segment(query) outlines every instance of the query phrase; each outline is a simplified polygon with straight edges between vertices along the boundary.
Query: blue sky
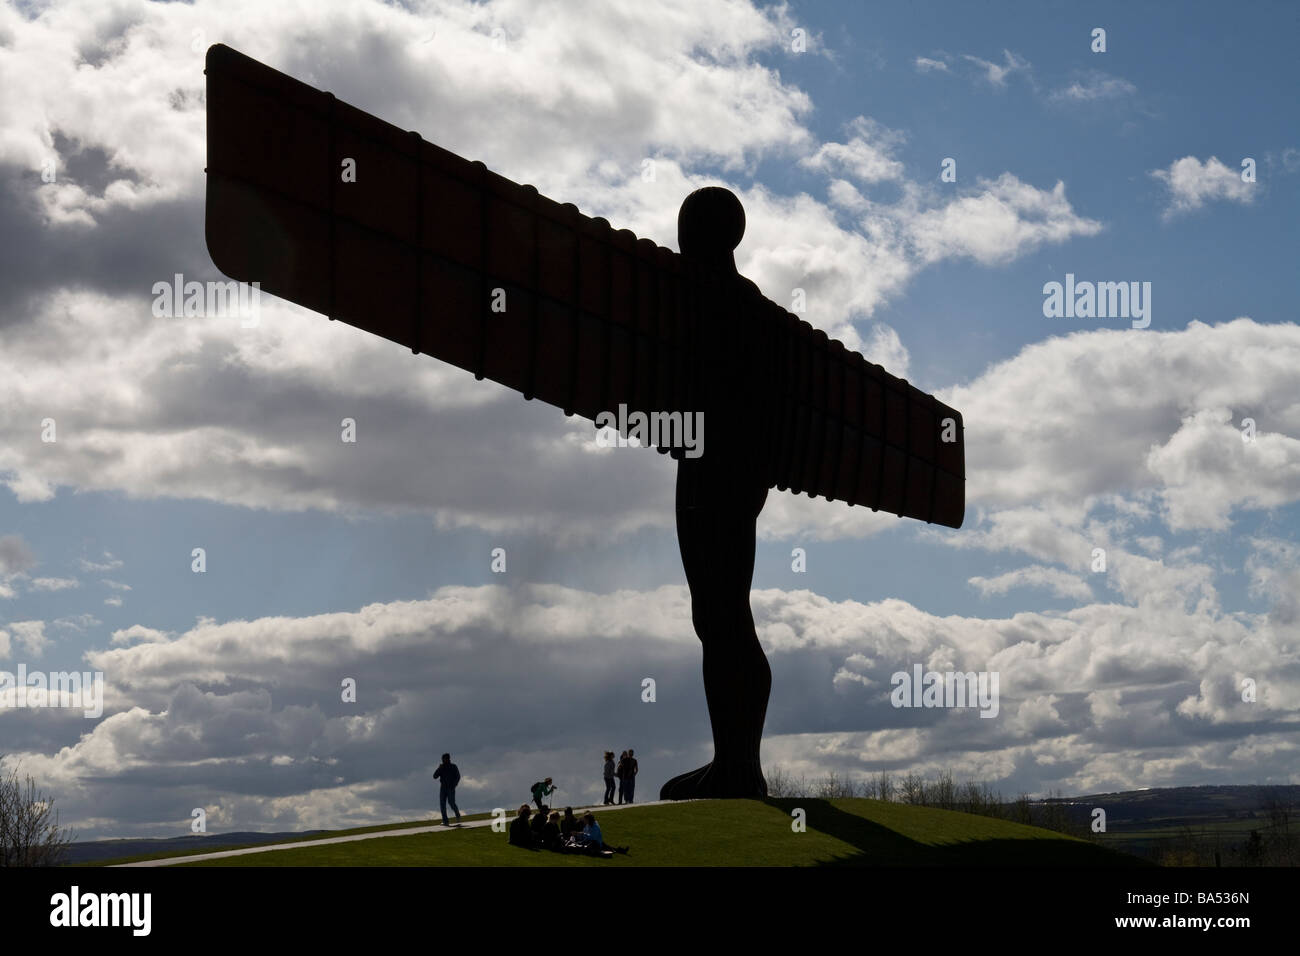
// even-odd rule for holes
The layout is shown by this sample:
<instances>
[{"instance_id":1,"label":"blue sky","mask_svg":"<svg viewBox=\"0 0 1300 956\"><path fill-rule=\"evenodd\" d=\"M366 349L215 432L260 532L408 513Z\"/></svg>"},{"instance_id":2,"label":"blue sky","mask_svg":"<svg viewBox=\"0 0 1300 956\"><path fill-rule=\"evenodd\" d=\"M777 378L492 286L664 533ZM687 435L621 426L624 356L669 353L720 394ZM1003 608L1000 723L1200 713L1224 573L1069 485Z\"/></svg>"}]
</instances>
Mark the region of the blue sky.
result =
<instances>
[{"instance_id":1,"label":"blue sky","mask_svg":"<svg viewBox=\"0 0 1300 956\"><path fill-rule=\"evenodd\" d=\"M750 223L737 263L776 302L806 288L810 321L964 411L968 446L968 523L956 532L773 493L761 524L754 613L777 675L763 759L803 773L954 770L1014 793L1212 783L1299 782L1296 529L1300 488L1297 296L1296 10L1290 5L963 4L619 5L581 17L557 4L386 5L338 0L310 14L278 4L125 4L108 13L72 1L0 11L0 218L21 243L0 259L0 361L6 365L0 503L0 668L104 669L109 701L102 720L0 709L8 751L47 780L87 835L176 833L200 804L219 828L335 826L425 812L423 761L446 748L463 755L464 807L517 804L521 783L553 771L592 791L592 753L637 746L648 789L707 758L707 723L673 527L671 463L635 448L595 454L588 429L492 385L282 303L264 309L261 329L150 316L150 283L176 273L217 278L203 245L202 48L222 41L549 194L675 248L676 203L696 184L723 182L742 196ZM889 710L888 674L916 663L1000 670L1005 704L997 722ZM1076 279L1151 282L1153 320L1044 318L1043 283ZM337 701L337 676L358 672L367 692L351 711ZM367 644L364 622L391 619L392 643ZM358 445L338 444L342 417L358 418ZM1260 681L1259 703L1236 699L1243 675ZM658 703L639 702L640 677L656 674ZM44 416L57 418L59 443L38 441ZM1111 569L1089 571L1092 547L1107 547ZM651 188L637 174L646 155L660 164ZM489 572L494 547L507 549L508 574ZM791 572L791 548L808 550L808 573ZM207 573L191 573L191 548L207 549ZM63 176L43 184L40 165L53 156ZM1257 442L1239 440L1244 416L1258 420ZM1106 53L1090 52L1092 28L1106 29ZM939 181L943 158L956 159L957 182ZM1242 158L1256 160L1257 182L1240 182ZM790 51L794 28L808 32L807 52Z\"/></svg>"}]
</instances>

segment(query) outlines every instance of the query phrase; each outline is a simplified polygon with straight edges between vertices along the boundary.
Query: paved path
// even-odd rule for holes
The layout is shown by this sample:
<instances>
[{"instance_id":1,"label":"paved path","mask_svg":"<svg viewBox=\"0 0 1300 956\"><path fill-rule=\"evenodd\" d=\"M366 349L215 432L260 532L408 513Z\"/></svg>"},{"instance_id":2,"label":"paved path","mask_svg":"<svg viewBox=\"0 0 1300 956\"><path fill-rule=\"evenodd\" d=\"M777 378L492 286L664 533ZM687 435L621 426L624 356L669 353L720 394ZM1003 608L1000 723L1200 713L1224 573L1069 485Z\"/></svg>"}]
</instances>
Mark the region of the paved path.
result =
<instances>
[{"instance_id":1,"label":"paved path","mask_svg":"<svg viewBox=\"0 0 1300 956\"><path fill-rule=\"evenodd\" d=\"M491 826L493 818L465 822L459 826L444 827L440 824L427 826L375 831L366 833L285 843L271 844L199 854L178 856L112 865L118 867L157 867L283 850L360 841L378 838L408 836ZM574 807L575 814L591 810L602 814L634 807L654 806L683 801L651 801L646 803L584 807Z\"/></svg>"}]
</instances>

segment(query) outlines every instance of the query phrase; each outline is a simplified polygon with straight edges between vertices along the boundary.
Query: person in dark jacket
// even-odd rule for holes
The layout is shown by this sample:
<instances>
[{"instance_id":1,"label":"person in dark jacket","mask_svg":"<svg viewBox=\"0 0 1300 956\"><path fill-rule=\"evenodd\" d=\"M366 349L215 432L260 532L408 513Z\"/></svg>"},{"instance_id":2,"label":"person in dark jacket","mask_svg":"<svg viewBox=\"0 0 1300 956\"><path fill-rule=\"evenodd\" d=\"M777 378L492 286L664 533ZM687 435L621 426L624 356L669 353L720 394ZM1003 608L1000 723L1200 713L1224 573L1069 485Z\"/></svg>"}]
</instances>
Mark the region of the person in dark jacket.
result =
<instances>
[{"instance_id":1,"label":"person in dark jacket","mask_svg":"<svg viewBox=\"0 0 1300 956\"><path fill-rule=\"evenodd\" d=\"M530 810L526 804L520 807L517 817L509 824L508 839L509 844L529 849L535 849L533 837L529 824Z\"/></svg>"},{"instance_id":2,"label":"person in dark jacket","mask_svg":"<svg viewBox=\"0 0 1300 956\"><path fill-rule=\"evenodd\" d=\"M562 845L562 836L560 826L560 814L556 811L552 811L542 831L542 847L549 850L560 850Z\"/></svg>"},{"instance_id":3,"label":"person in dark jacket","mask_svg":"<svg viewBox=\"0 0 1300 956\"><path fill-rule=\"evenodd\" d=\"M541 845L543 841L544 830L547 822L547 816L545 812L532 813L529 825L533 840L535 845Z\"/></svg>"},{"instance_id":4,"label":"person in dark jacket","mask_svg":"<svg viewBox=\"0 0 1300 956\"><path fill-rule=\"evenodd\" d=\"M438 779L440 783L439 802L443 826L450 826L446 809L449 804L455 813L457 824L461 822L461 816L455 800L455 790L460 780L460 773L456 765L451 762L450 753L443 753L442 762L433 774L434 779Z\"/></svg>"},{"instance_id":5,"label":"person in dark jacket","mask_svg":"<svg viewBox=\"0 0 1300 956\"><path fill-rule=\"evenodd\" d=\"M618 803L622 805L625 801L625 777L627 762L627 750L621 753L616 769L616 774L618 781Z\"/></svg>"},{"instance_id":6,"label":"person in dark jacket","mask_svg":"<svg viewBox=\"0 0 1300 956\"><path fill-rule=\"evenodd\" d=\"M604 752L603 776L605 785L604 804L607 805L613 804L614 800L615 784L615 773L616 769L613 751Z\"/></svg>"},{"instance_id":7,"label":"person in dark jacket","mask_svg":"<svg viewBox=\"0 0 1300 956\"><path fill-rule=\"evenodd\" d=\"M566 807L564 815L560 823L560 827L562 836L567 837L574 832L581 831L582 827L582 823L576 818L571 807Z\"/></svg>"},{"instance_id":8,"label":"person in dark jacket","mask_svg":"<svg viewBox=\"0 0 1300 956\"><path fill-rule=\"evenodd\" d=\"M634 802L634 797L635 779L638 772L638 763L634 756L634 751L629 748L627 754L624 777L623 789L626 800L629 804Z\"/></svg>"}]
</instances>

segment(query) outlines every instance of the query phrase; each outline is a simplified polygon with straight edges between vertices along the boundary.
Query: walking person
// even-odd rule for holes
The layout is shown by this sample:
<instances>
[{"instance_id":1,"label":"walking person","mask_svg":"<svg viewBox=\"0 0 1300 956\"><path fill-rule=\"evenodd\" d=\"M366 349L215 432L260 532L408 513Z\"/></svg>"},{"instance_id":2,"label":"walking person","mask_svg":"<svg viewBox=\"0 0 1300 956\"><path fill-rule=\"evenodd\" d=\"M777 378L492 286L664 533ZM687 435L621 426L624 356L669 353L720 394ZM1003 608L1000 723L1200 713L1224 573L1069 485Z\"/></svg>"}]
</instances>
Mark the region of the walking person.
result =
<instances>
[{"instance_id":1,"label":"walking person","mask_svg":"<svg viewBox=\"0 0 1300 956\"><path fill-rule=\"evenodd\" d=\"M634 752L630 747L627 752L627 761L624 779L624 784L623 788L627 803L634 803L634 794L635 780L638 770L638 764L634 756Z\"/></svg>"},{"instance_id":2,"label":"walking person","mask_svg":"<svg viewBox=\"0 0 1300 956\"><path fill-rule=\"evenodd\" d=\"M456 765L451 762L450 753L444 753L441 758L442 762L433 774L433 778L440 781L439 801L443 826L450 826L446 808L450 805L455 814L457 824L461 823L461 816L455 798L455 790L460 780L460 773Z\"/></svg>"},{"instance_id":3,"label":"walking person","mask_svg":"<svg viewBox=\"0 0 1300 956\"><path fill-rule=\"evenodd\" d=\"M615 770L614 755L612 751L606 751L604 755L603 776L605 785L604 804L609 805L613 804L614 800L615 784Z\"/></svg>"}]
</instances>

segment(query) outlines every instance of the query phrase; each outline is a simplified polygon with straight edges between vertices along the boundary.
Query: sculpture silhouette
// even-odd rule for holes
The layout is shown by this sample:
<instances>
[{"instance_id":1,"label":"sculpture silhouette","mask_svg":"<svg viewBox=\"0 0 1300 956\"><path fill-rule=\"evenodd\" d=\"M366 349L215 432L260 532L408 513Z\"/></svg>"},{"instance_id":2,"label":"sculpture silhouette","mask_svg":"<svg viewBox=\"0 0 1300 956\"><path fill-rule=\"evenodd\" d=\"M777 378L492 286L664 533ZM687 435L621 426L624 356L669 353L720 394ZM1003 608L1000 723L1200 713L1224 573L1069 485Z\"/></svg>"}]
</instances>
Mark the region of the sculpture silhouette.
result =
<instances>
[{"instance_id":1,"label":"sculpture silhouette","mask_svg":"<svg viewBox=\"0 0 1300 956\"><path fill-rule=\"evenodd\" d=\"M762 797L767 791L758 756L772 679L749 606L758 516L772 486L959 528L964 514L964 448L961 414L873 364L767 299L735 269L734 251L745 231L740 201L726 189L708 186L687 196L678 215L679 255L521 186L219 44L207 54L208 160L206 239L215 265L228 276L451 363L593 421L621 405L640 412L703 413L710 434L704 454L692 458L670 440L657 447L677 459L676 524L703 666L715 754L709 765L665 783L661 798Z\"/></svg>"}]
</instances>

